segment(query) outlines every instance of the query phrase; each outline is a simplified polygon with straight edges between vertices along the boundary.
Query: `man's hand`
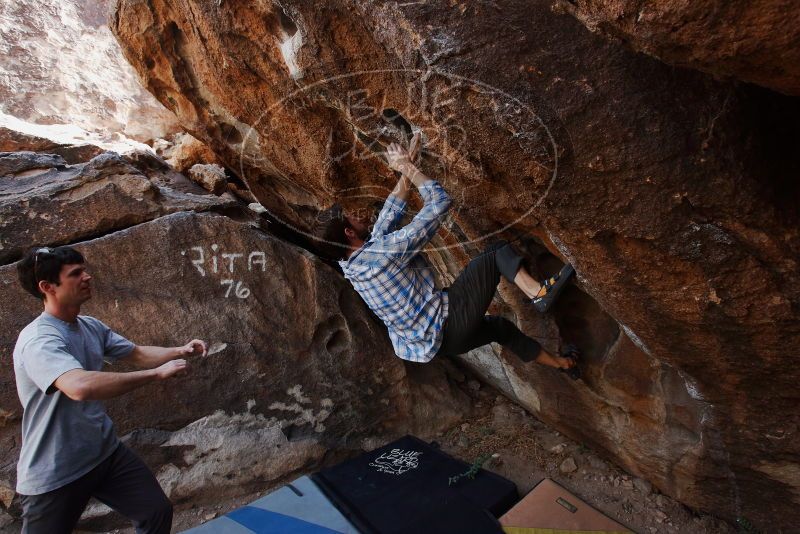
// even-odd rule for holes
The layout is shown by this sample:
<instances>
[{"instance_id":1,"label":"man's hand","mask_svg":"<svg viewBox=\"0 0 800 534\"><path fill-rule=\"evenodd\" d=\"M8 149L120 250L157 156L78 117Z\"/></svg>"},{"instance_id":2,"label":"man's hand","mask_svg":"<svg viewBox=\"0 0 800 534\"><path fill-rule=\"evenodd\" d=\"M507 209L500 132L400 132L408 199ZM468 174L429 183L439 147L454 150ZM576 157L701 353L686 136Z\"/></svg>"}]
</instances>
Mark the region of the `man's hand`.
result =
<instances>
[{"instance_id":1,"label":"man's hand","mask_svg":"<svg viewBox=\"0 0 800 534\"><path fill-rule=\"evenodd\" d=\"M182 373L186 371L187 367L187 362L183 359L176 359L165 363L155 369L158 379L163 380Z\"/></svg>"},{"instance_id":2,"label":"man's hand","mask_svg":"<svg viewBox=\"0 0 800 534\"><path fill-rule=\"evenodd\" d=\"M198 339L194 339L183 346L173 347L137 346L125 360L140 368L151 369L156 368L165 363L176 358L186 357L202 354L204 357L207 353L207 344L203 341Z\"/></svg>"},{"instance_id":3,"label":"man's hand","mask_svg":"<svg viewBox=\"0 0 800 534\"><path fill-rule=\"evenodd\" d=\"M205 342L201 340L197 339L193 339L181 348L180 346L180 351L182 355L189 356L201 354L203 356L207 356L207 346Z\"/></svg>"},{"instance_id":4,"label":"man's hand","mask_svg":"<svg viewBox=\"0 0 800 534\"><path fill-rule=\"evenodd\" d=\"M389 167L396 171L405 172L412 165L409 153L407 150L397 143L392 143L387 147L386 154L387 160Z\"/></svg>"},{"instance_id":5,"label":"man's hand","mask_svg":"<svg viewBox=\"0 0 800 534\"><path fill-rule=\"evenodd\" d=\"M394 195L404 200L407 198L407 183L406 179L411 181L416 187L420 187L431 179L426 176L417 168L413 162L413 158L418 154L420 145L419 138L421 133L417 132L411 140L411 153L403 147L397 143L391 143L387 148L386 152L387 162L390 168L402 173L401 179L393 192Z\"/></svg>"}]
</instances>

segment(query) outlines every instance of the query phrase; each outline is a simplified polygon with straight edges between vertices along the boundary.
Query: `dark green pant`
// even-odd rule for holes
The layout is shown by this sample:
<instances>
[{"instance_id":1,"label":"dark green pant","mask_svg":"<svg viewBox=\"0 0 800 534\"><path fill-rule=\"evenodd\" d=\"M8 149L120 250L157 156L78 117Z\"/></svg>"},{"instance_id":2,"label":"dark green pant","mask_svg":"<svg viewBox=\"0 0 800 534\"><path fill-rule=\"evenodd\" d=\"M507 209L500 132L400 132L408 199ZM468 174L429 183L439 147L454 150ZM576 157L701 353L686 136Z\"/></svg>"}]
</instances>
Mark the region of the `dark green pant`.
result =
<instances>
[{"instance_id":1,"label":"dark green pant","mask_svg":"<svg viewBox=\"0 0 800 534\"><path fill-rule=\"evenodd\" d=\"M443 341L437 355L451 356L464 353L475 348L494 342L507 347L523 361L532 361L537 357L541 349L540 344L520 331L513 322L498 316L486 315L487 310L495 294L501 275L513 282L523 260L507 242L501 241L486 248L482 254L471 261L447 290L449 298L449 309L443 332Z\"/></svg>"},{"instance_id":2,"label":"dark green pant","mask_svg":"<svg viewBox=\"0 0 800 534\"><path fill-rule=\"evenodd\" d=\"M23 511L22 534L66 534L71 533L87 505L91 496L132 520L137 533L158 534L170 534L173 510L170 502L162 490L153 474L140 458L121 443L111 455L88 473L64 486L43 494L30 496L21 495Z\"/></svg>"}]
</instances>

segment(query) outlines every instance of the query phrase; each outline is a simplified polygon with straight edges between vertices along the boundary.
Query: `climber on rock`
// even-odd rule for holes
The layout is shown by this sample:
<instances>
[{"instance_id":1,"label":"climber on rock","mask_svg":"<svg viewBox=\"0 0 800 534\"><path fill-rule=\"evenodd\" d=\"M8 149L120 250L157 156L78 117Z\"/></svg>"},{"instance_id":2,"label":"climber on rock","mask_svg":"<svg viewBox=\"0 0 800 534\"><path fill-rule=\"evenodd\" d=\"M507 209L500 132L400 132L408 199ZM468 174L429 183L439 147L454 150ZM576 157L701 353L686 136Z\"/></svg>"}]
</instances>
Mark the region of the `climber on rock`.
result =
<instances>
[{"instance_id":1,"label":"climber on rock","mask_svg":"<svg viewBox=\"0 0 800 534\"><path fill-rule=\"evenodd\" d=\"M44 311L21 331L13 353L17 389L23 409L21 450L18 463L17 492L21 495L23 533L71 532L92 496L130 519L139 533L170 533L173 508L153 474L138 456L120 442L101 401L119 396L138 388L186 372L185 356L206 353L206 344L197 338L183 346L171 348L134 345L94 317L79 315L81 305L91 298L91 280L82 255L70 246L34 249L17 265L20 282L26 291L43 301ZM103 372L104 360L125 361L145 370L130 372Z\"/></svg>"},{"instance_id":2,"label":"climber on rock","mask_svg":"<svg viewBox=\"0 0 800 534\"><path fill-rule=\"evenodd\" d=\"M393 142L386 151L389 167L401 173L399 181L385 202L370 234L368 219L348 214L337 203L320 214L316 230L320 251L332 259L338 260L345 276L368 305L386 325L396 354L402 359L426 363L438 355L453 356L496 341L507 347L525 362L533 361L568 372L574 379L578 376L576 348L571 349L563 356L548 354L539 343L521 332L512 322L502 317L486 314L502 275L522 290L538 310L547 311L574 271L568 264L556 275L541 285L521 266L522 259L507 242L494 243L468 264L450 287L440 290L435 287L433 272L420 251L435 235L451 204L449 196L438 182L424 175L412 162L420 141L417 133L411 141L410 152ZM412 183L425 201L423 207L407 226L397 229L405 210Z\"/></svg>"}]
</instances>

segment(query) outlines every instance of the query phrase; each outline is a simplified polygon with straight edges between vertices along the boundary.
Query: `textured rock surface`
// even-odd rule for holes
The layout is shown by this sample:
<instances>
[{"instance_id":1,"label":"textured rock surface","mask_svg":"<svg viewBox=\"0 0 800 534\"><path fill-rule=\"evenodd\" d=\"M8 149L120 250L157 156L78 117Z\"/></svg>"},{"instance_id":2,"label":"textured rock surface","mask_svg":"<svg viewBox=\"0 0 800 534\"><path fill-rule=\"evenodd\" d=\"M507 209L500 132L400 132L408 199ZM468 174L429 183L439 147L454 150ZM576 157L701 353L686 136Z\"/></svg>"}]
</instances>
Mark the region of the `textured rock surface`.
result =
<instances>
[{"instance_id":1,"label":"textured rock surface","mask_svg":"<svg viewBox=\"0 0 800 534\"><path fill-rule=\"evenodd\" d=\"M216 496L225 494L224 489L240 491L243 484L251 485L279 479L317 462L327 451L317 440L307 438L290 441L284 433L278 420L248 413L229 416L220 411L205 417L171 434L161 447L185 451L176 464L170 463L162 467L157 474L162 487L172 500L181 501L197 496L199 491Z\"/></svg>"},{"instance_id":2,"label":"textured rock surface","mask_svg":"<svg viewBox=\"0 0 800 534\"><path fill-rule=\"evenodd\" d=\"M789 354L800 340L797 307L800 300L797 162L800 103L755 87L715 81L709 75L671 67L592 34L570 15L553 13L546 1L453 4L449 6L375 1L212 3L121 0L112 27L148 89L178 116L184 126L221 156L227 167L239 173L270 214L302 229L310 226L317 209L344 195L350 208L386 194L395 180L373 153L411 128L421 128L428 138L422 166L451 192L457 207L430 256L446 283L491 235L514 239L539 274L557 269L556 255L575 263L579 282L548 317L537 317L522 303L518 291L503 287L497 307L554 350L561 340L577 342L587 355L583 382L576 383L545 369L521 365L513 356L483 349L465 357L478 371L527 408L577 440L599 448L630 471L692 506L774 527L797 524L800 497L797 394L798 371Z\"/></svg>"},{"instance_id":3,"label":"textured rock surface","mask_svg":"<svg viewBox=\"0 0 800 534\"><path fill-rule=\"evenodd\" d=\"M227 183L224 169L220 166L216 164L195 164L189 170L188 174L191 179L206 190L217 195L221 194L227 189Z\"/></svg>"},{"instance_id":4,"label":"textured rock surface","mask_svg":"<svg viewBox=\"0 0 800 534\"><path fill-rule=\"evenodd\" d=\"M55 142L49 139L29 135L6 128L0 126L0 152L30 151L39 153L56 154L64 158L65 162L70 164L83 163L104 152L102 148L90 144L74 145Z\"/></svg>"},{"instance_id":5,"label":"textured rock surface","mask_svg":"<svg viewBox=\"0 0 800 534\"><path fill-rule=\"evenodd\" d=\"M23 175L28 176L30 171L42 171L66 166L66 162L61 156L54 154L43 154L27 151L19 152L0 152L0 176L9 177Z\"/></svg>"},{"instance_id":6,"label":"textured rock surface","mask_svg":"<svg viewBox=\"0 0 800 534\"><path fill-rule=\"evenodd\" d=\"M177 503L189 498L209 499L265 487L277 479L321 463L328 452L339 453L360 448L363 439L382 440L412 430L429 436L460 418L470 404L450 390L449 380L439 365L428 370L427 383L438 390L441 400L415 386L401 360L392 357L387 335L342 278L309 253L263 233L253 221L238 222L221 214L184 212L164 216L76 246L84 253L94 277L94 297L82 311L99 318L136 343L172 346L199 335L210 343L208 357L192 359L190 374L171 383L152 385L106 403L119 435L136 431L128 440L160 475ZM13 483L19 443L21 410L14 385L12 351L18 331L40 311L40 303L19 289L14 265L0 266L0 299L18 304L0 309L0 458L0 478ZM436 419L416 419L420 413L437 413Z\"/></svg>"},{"instance_id":7,"label":"textured rock surface","mask_svg":"<svg viewBox=\"0 0 800 534\"><path fill-rule=\"evenodd\" d=\"M185 133L178 133L168 139L159 139L154 142L153 147L157 154L162 157L165 161L179 172L185 172L195 164L204 164L219 163L217 156L204 144L190 135Z\"/></svg>"},{"instance_id":8,"label":"textured rock surface","mask_svg":"<svg viewBox=\"0 0 800 534\"><path fill-rule=\"evenodd\" d=\"M61 124L80 128L109 141L116 131L141 142L177 131L175 118L144 89L125 60L107 25L108 0L48 0L41 2L14 0L0 4L0 90L0 114L4 113L31 123L46 125Z\"/></svg>"},{"instance_id":9,"label":"textured rock surface","mask_svg":"<svg viewBox=\"0 0 800 534\"><path fill-rule=\"evenodd\" d=\"M190 210L200 211L230 207L237 202L229 195L218 197L211 195L185 177L173 171L154 156L140 154L125 158L109 151L86 163L68 166L60 156L22 152L0 154L0 264L19 259L29 246L70 243L140 223L164 214Z\"/></svg>"},{"instance_id":10,"label":"textured rock surface","mask_svg":"<svg viewBox=\"0 0 800 534\"><path fill-rule=\"evenodd\" d=\"M800 26L796 23L800 15L800 5L791 0L705 0L688 2L677 0L650 2L643 0L559 0L557 6L574 15L590 29L621 41L634 49L651 55L673 65L695 68L720 76L731 76L791 95L800 95Z\"/></svg>"}]
</instances>

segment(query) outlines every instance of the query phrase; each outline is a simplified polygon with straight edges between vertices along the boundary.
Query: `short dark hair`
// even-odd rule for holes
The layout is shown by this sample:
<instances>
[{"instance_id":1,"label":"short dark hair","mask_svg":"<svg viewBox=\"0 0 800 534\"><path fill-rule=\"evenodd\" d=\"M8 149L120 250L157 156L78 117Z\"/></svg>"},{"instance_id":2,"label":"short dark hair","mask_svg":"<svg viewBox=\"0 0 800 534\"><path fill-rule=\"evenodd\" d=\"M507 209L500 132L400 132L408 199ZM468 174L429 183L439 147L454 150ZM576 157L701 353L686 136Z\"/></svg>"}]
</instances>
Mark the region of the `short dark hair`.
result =
<instances>
[{"instance_id":1,"label":"short dark hair","mask_svg":"<svg viewBox=\"0 0 800 534\"><path fill-rule=\"evenodd\" d=\"M331 260L339 260L343 259L349 247L349 243L345 234L345 230L351 227L345 215L345 210L337 203L322 211L318 214L314 230L314 234L317 239L315 246L322 256Z\"/></svg>"},{"instance_id":2,"label":"short dark hair","mask_svg":"<svg viewBox=\"0 0 800 534\"><path fill-rule=\"evenodd\" d=\"M27 292L39 299L44 299L45 295L38 288L38 281L46 281L58 285L60 281L60 273L63 265L85 263L84 255L68 245L59 247L37 247L30 250L17 265L18 277L21 285Z\"/></svg>"}]
</instances>

